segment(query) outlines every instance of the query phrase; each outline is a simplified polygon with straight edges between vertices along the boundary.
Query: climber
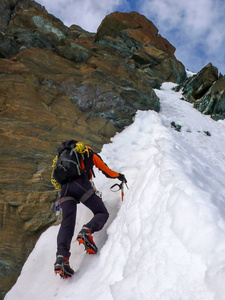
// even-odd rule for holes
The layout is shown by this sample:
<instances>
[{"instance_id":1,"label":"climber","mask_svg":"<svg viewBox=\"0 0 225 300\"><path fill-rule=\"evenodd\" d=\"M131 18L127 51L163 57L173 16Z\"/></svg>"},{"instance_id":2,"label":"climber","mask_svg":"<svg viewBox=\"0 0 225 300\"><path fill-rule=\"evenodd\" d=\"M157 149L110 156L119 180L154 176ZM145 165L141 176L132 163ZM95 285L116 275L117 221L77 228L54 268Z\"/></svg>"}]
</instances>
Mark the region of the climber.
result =
<instances>
[{"instance_id":1,"label":"climber","mask_svg":"<svg viewBox=\"0 0 225 300\"><path fill-rule=\"evenodd\" d=\"M71 153L71 149L75 149L79 157L78 162L81 172L81 174L72 179L64 181L61 185L61 189L59 199L62 212L62 220L57 239L57 246L56 261L54 265L55 274L59 274L63 278L71 277L74 273L74 270L69 266L70 248L71 242L74 232L76 216L77 203L81 202L82 203L93 212L94 216L88 223L83 226L77 237L78 242L84 245L86 252L90 254L95 254L98 250L93 240L92 234L97 231L101 230L109 217L109 214L102 200L99 192L93 187L93 183L91 180L94 175L93 166L97 167L106 177L111 178L118 179L123 182L127 182L125 176L110 169L103 161L100 156L93 151L90 147L85 146L82 142L78 142L74 140L70 140L64 143L58 148L59 158L65 149L70 149L70 155ZM52 184L56 183L56 180L52 179Z\"/></svg>"}]
</instances>

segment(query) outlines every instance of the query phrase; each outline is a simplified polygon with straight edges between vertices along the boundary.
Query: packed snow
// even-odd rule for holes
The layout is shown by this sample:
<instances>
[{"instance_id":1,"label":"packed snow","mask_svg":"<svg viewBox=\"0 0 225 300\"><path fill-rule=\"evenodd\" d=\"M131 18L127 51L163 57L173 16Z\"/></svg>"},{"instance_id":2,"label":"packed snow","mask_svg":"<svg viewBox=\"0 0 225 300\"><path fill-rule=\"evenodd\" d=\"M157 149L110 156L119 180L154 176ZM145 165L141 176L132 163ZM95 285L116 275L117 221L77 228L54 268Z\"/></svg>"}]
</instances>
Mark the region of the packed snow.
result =
<instances>
[{"instance_id":1,"label":"packed snow","mask_svg":"<svg viewBox=\"0 0 225 300\"><path fill-rule=\"evenodd\" d=\"M76 235L81 228L92 216L89 210L83 205L79 204L74 238L72 244L70 264L76 273L72 278L63 280L54 274L53 267L55 261L56 241L59 226L53 226L43 233L25 264L16 283L6 296L4 300L49 300L53 299L106 300L225 300L225 294L225 149L225 121L214 122L210 117L199 113L191 104L181 100L182 94L171 89L176 85L172 83L164 83L160 90L155 90L161 102L160 114L153 111L138 111L133 124L111 139L111 143L104 145L100 155L111 169L125 174L130 189L126 189L123 203L120 192L113 193L110 188L117 180L108 179L100 172L96 171L95 185L103 194L103 200L110 213L110 219L102 230L94 235L94 239L99 248L98 255L89 255L84 252L83 246L76 241Z\"/></svg>"}]
</instances>

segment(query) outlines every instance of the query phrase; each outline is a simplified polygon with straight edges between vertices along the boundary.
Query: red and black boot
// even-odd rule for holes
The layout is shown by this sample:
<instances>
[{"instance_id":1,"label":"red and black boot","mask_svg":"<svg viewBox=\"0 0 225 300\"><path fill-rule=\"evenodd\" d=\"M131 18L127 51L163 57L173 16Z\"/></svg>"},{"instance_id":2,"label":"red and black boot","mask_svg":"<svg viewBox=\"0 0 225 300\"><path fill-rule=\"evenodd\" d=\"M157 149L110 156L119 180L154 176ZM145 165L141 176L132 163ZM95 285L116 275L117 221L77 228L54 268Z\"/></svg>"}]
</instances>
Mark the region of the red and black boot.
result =
<instances>
[{"instance_id":1,"label":"red and black boot","mask_svg":"<svg viewBox=\"0 0 225 300\"><path fill-rule=\"evenodd\" d=\"M79 233L77 237L77 241L81 244L84 244L86 252L90 254L96 254L98 250L98 249L93 240L90 229L86 228L88 227L83 227L81 231Z\"/></svg>"},{"instance_id":2,"label":"red and black boot","mask_svg":"<svg viewBox=\"0 0 225 300\"><path fill-rule=\"evenodd\" d=\"M69 262L69 260L63 256L62 255L58 255L55 262L54 267L55 273L60 275L63 279L70 277L74 274L74 270L70 267Z\"/></svg>"}]
</instances>

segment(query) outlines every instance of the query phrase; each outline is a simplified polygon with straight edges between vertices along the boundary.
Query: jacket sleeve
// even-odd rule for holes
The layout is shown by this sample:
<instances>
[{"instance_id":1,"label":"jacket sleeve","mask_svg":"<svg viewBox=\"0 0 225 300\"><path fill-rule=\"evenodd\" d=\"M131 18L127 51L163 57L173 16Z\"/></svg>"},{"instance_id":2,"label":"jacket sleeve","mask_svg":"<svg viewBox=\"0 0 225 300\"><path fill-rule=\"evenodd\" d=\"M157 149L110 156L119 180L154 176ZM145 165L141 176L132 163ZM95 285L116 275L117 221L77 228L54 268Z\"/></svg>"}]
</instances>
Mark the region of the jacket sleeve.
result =
<instances>
[{"instance_id":1,"label":"jacket sleeve","mask_svg":"<svg viewBox=\"0 0 225 300\"><path fill-rule=\"evenodd\" d=\"M93 155L93 162L96 167L101 170L104 175L109 178L117 178L119 177L119 173L116 172L110 169L103 161L100 156L95 153Z\"/></svg>"}]
</instances>

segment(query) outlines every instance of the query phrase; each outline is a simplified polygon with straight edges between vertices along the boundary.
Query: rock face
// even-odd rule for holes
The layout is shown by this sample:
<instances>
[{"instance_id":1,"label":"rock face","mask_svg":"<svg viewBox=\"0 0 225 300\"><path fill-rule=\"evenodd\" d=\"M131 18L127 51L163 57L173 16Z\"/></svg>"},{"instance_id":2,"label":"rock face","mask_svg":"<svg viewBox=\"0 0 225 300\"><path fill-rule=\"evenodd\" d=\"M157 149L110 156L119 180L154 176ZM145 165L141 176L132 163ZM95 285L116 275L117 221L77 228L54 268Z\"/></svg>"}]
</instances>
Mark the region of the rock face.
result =
<instances>
[{"instance_id":1,"label":"rock face","mask_svg":"<svg viewBox=\"0 0 225 300\"><path fill-rule=\"evenodd\" d=\"M134 61L136 69L141 69L151 77L151 83L153 87L157 87L157 84L166 81L183 82L186 76L182 64L176 60L174 55L175 49L169 42L158 34L158 30L151 21L150 21L136 12L124 13L115 12L105 18L98 29L95 39L97 43L106 47L110 46L121 55L126 58L130 58Z\"/></svg>"},{"instance_id":2,"label":"rock face","mask_svg":"<svg viewBox=\"0 0 225 300\"><path fill-rule=\"evenodd\" d=\"M192 77L187 79L182 86L183 90L183 94L186 100L190 102L194 103L194 107L204 114L210 115L214 120L225 119L225 76L218 76L218 69L210 63Z\"/></svg>"},{"instance_id":3,"label":"rock face","mask_svg":"<svg viewBox=\"0 0 225 300\"><path fill-rule=\"evenodd\" d=\"M160 103L153 89L160 87L161 83L167 80L180 83L186 78L184 67L174 56L175 48L158 34L157 28L146 18L134 12L128 14L116 12L106 17L103 21L96 34L90 33L75 25L68 28L58 19L47 13L44 7L31 0L0 0L0 108L1 140L0 191L1 195L0 206L0 240L0 287L2 297L14 283L19 274L23 264L41 233L56 220L53 207L56 201L56 192L50 182L52 160L56 154L56 149L62 141L72 138L83 141L98 151L114 134L130 124L137 110L160 110Z\"/></svg>"}]
</instances>

